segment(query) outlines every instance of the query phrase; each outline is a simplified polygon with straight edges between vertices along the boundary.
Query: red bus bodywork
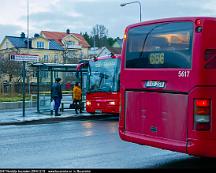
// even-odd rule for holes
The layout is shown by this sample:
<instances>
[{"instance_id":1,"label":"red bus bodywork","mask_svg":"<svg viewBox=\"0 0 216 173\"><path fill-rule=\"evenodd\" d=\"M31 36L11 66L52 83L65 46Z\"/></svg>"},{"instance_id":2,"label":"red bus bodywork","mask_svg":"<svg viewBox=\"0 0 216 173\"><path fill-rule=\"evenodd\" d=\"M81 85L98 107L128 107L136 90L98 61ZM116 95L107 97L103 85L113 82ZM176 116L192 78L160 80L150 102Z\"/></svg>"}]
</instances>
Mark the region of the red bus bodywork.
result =
<instances>
[{"instance_id":1,"label":"red bus bodywork","mask_svg":"<svg viewBox=\"0 0 216 173\"><path fill-rule=\"evenodd\" d=\"M96 113L107 113L119 115L120 97L120 93L119 89L116 91L100 91L92 92L89 88L86 94L86 111L93 114ZM112 55L114 56L109 56L97 57L96 59L92 60L91 61L88 66L92 66L90 64L93 64L99 61L104 61L110 59L121 59L121 56L119 55ZM90 72L89 74L88 72L88 80L87 82L89 83ZM116 68L116 65L112 66L114 67L109 67L112 68ZM118 72L114 70L114 73ZM119 84L119 80L114 82L118 82ZM120 65L119 63L119 67L120 69ZM118 77L119 79L119 75L118 73ZM118 70L119 72L119 69Z\"/></svg>"},{"instance_id":2,"label":"red bus bodywork","mask_svg":"<svg viewBox=\"0 0 216 173\"><path fill-rule=\"evenodd\" d=\"M216 157L216 76L216 18L202 17L187 17L183 18L175 18L163 19L145 22L128 26L125 31L125 39L123 45L120 81L121 85L121 109L119 125L119 132L121 139L136 143L185 153L193 155L212 157ZM190 68L131 68L126 68L126 59L128 35L130 30L137 27L163 23L172 23L175 22L192 22L193 26L192 53L191 55L192 59ZM145 87L147 81L165 81L166 87ZM201 113L203 119L199 119L200 124L197 123L197 118L199 113ZM207 113L208 118L204 118ZM199 112L198 107L203 113Z\"/></svg>"},{"instance_id":3,"label":"red bus bodywork","mask_svg":"<svg viewBox=\"0 0 216 173\"><path fill-rule=\"evenodd\" d=\"M86 106L86 111L89 113L106 113L115 114L119 114L119 110L120 92L113 92L111 93L102 92L98 93L87 93L86 96L87 103Z\"/></svg>"}]
</instances>

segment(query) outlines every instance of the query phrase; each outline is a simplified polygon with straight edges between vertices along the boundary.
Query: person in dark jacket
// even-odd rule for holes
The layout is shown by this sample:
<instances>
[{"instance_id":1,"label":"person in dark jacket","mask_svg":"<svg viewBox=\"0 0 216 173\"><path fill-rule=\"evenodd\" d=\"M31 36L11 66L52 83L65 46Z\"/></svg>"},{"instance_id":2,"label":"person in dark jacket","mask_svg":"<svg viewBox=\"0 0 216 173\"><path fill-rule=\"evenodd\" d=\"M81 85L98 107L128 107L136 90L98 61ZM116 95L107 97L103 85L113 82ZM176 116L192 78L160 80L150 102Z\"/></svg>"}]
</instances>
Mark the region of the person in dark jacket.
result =
<instances>
[{"instance_id":1,"label":"person in dark jacket","mask_svg":"<svg viewBox=\"0 0 216 173\"><path fill-rule=\"evenodd\" d=\"M58 112L61 102L62 97L62 93L61 84L60 85L61 78L57 78L56 77L55 82L52 86L51 91L52 99L53 99L55 103L54 108L55 112L55 116L60 116L60 114Z\"/></svg>"}]
</instances>

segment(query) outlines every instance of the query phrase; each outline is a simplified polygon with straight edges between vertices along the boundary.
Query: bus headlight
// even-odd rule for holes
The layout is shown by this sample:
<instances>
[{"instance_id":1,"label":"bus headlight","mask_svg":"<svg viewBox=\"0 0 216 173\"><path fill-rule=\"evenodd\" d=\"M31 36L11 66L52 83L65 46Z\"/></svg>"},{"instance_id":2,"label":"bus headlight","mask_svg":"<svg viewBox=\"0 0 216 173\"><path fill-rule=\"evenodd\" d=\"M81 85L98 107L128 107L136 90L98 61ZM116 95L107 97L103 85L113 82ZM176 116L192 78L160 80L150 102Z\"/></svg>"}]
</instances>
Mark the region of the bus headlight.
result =
<instances>
[{"instance_id":1,"label":"bus headlight","mask_svg":"<svg viewBox=\"0 0 216 173\"><path fill-rule=\"evenodd\" d=\"M110 100L109 105L116 105L115 101L111 101Z\"/></svg>"},{"instance_id":2,"label":"bus headlight","mask_svg":"<svg viewBox=\"0 0 216 173\"><path fill-rule=\"evenodd\" d=\"M87 106L91 106L91 102L89 101L87 101L86 104Z\"/></svg>"}]
</instances>

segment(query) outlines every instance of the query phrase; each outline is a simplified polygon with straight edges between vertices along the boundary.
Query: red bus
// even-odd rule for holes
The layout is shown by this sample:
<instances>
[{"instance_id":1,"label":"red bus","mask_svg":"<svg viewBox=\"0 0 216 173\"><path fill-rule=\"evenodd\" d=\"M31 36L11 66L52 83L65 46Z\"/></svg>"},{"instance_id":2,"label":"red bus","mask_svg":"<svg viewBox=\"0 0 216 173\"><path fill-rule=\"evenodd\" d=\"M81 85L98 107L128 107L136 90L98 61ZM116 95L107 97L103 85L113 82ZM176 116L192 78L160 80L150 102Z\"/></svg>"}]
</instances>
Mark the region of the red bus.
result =
<instances>
[{"instance_id":1,"label":"red bus","mask_svg":"<svg viewBox=\"0 0 216 173\"><path fill-rule=\"evenodd\" d=\"M88 63L81 64L81 66L88 66L87 82L86 103L86 111L93 114L96 113L104 113L119 114L120 98L120 78L119 80L120 74L120 60L121 56L119 55L110 55L112 56L108 56L98 57L93 60L88 61Z\"/></svg>"},{"instance_id":2,"label":"red bus","mask_svg":"<svg viewBox=\"0 0 216 173\"><path fill-rule=\"evenodd\" d=\"M212 157L216 157L216 63L216 18L204 17L184 17L180 18L172 18L149 21L128 26L125 31L122 55L122 62L120 75L121 91L121 109L119 125L119 131L120 137L124 140L136 143L189 154L192 155Z\"/></svg>"}]
</instances>

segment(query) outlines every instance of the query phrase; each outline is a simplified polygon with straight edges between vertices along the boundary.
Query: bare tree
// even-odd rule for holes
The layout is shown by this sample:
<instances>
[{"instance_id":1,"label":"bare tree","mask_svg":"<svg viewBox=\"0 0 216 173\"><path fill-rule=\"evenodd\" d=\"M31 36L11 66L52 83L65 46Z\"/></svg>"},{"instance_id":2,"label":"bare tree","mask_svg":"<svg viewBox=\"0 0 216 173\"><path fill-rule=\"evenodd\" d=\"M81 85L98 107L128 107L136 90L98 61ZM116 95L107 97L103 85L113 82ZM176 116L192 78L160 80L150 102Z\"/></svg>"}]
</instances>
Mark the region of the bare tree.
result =
<instances>
[{"instance_id":1,"label":"bare tree","mask_svg":"<svg viewBox=\"0 0 216 173\"><path fill-rule=\"evenodd\" d=\"M3 94L7 93L14 94L14 91L15 87L14 82L18 84L21 78L22 74L22 64L19 62L11 61L10 58L10 52L5 51L0 53L0 90ZM15 51L11 53L18 53L18 51Z\"/></svg>"},{"instance_id":2,"label":"bare tree","mask_svg":"<svg viewBox=\"0 0 216 173\"><path fill-rule=\"evenodd\" d=\"M95 36L98 36L99 39L101 39L107 36L108 35L108 31L104 25L98 25L98 24L94 26L92 31L91 34Z\"/></svg>"},{"instance_id":3,"label":"bare tree","mask_svg":"<svg viewBox=\"0 0 216 173\"><path fill-rule=\"evenodd\" d=\"M22 64L19 62L11 61L10 58L10 54L6 53L1 53L0 56L0 74L1 78L3 76L7 76L9 77L8 80L9 81L11 82L13 78L17 78L17 81L19 81L22 74Z\"/></svg>"},{"instance_id":4,"label":"bare tree","mask_svg":"<svg viewBox=\"0 0 216 173\"><path fill-rule=\"evenodd\" d=\"M92 30L91 34L94 40L94 46L102 47L103 46L107 43L105 43L108 33L108 29L103 25L98 25L98 24L94 26Z\"/></svg>"},{"instance_id":5,"label":"bare tree","mask_svg":"<svg viewBox=\"0 0 216 173\"><path fill-rule=\"evenodd\" d=\"M63 63L66 64L75 64L79 62L82 58L78 50L69 50L68 48L64 48L66 49L64 50L62 56L63 54Z\"/></svg>"}]
</instances>

